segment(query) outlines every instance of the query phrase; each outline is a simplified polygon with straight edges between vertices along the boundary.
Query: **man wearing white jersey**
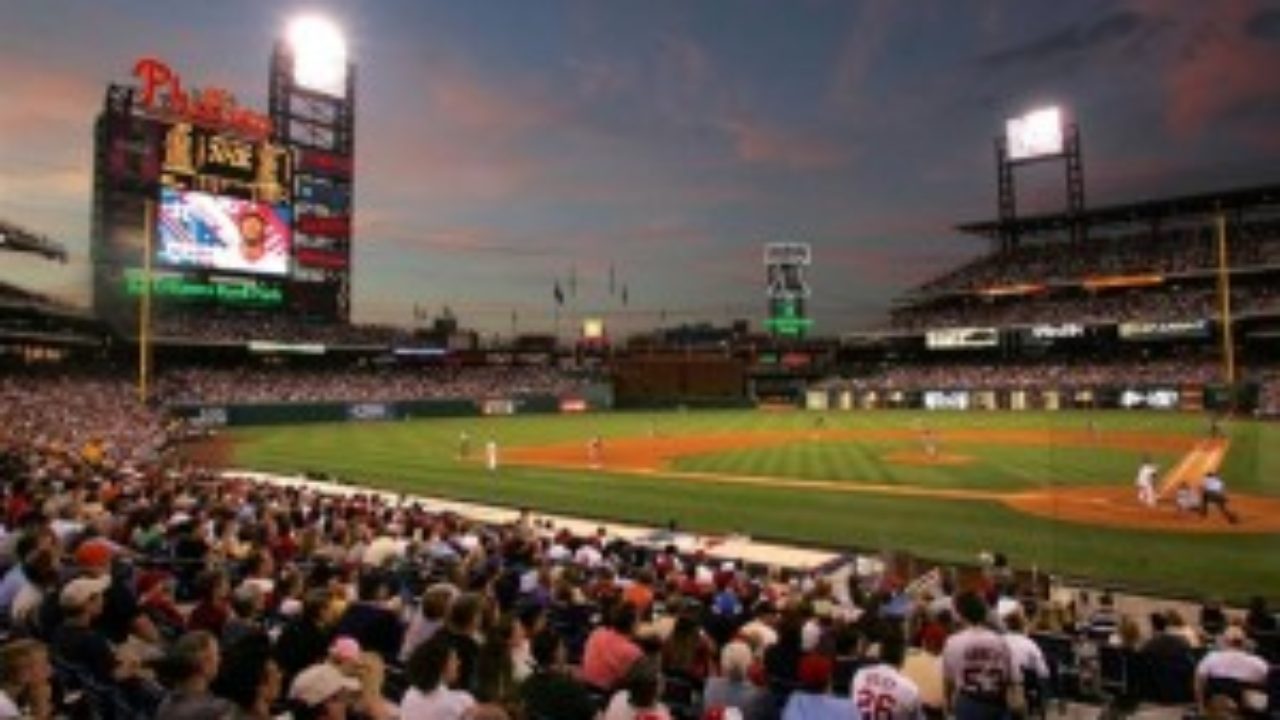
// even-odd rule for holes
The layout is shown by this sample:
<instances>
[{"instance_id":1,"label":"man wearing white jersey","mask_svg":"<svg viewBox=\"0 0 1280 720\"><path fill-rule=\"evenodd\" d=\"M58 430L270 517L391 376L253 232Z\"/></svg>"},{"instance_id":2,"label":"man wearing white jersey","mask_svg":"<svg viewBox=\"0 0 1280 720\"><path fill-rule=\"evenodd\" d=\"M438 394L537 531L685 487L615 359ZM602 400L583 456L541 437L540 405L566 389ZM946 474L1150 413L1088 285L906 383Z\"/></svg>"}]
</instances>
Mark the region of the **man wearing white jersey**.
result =
<instances>
[{"instance_id":1,"label":"man wearing white jersey","mask_svg":"<svg viewBox=\"0 0 1280 720\"><path fill-rule=\"evenodd\" d=\"M1265 688L1267 682L1269 669L1266 661L1245 649L1246 635L1240 627L1232 626L1226 629L1220 641L1220 649L1209 652L1197 665L1194 677L1194 688L1197 703L1202 714L1208 710L1208 685L1213 679L1229 680L1257 688Z\"/></svg>"},{"instance_id":2,"label":"man wearing white jersey","mask_svg":"<svg viewBox=\"0 0 1280 720\"><path fill-rule=\"evenodd\" d=\"M1157 500L1155 485L1158 469L1149 456L1146 456L1138 471L1135 484L1137 488L1139 502L1148 507L1155 507Z\"/></svg>"},{"instance_id":3,"label":"man wearing white jersey","mask_svg":"<svg viewBox=\"0 0 1280 720\"><path fill-rule=\"evenodd\" d=\"M1009 647L1013 666L1020 670L1025 688L1035 683L1043 691L1047 686L1050 679L1049 670L1041 648L1026 635L1026 618L1020 608L1002 618L1006 631L1005 640Z\"/></svg>"},{"instance_id":4,"label":"man wearing white jersey","mask_svg":"<svg viewBox=\"0 0 1280 720\"><path fill-rule=\"evenodd\" d=\"M858 720L918 720L923 717L922 704L919 691L915 683L900 672L905 656L905 644L900 628L892 625L880 642L880 662L860 669L854 676L851 686L851 697L857 712Z\"/></svg>"},{"instance_id":5,"label":"man wearing white jersey","mask_svg":"<svg viewBox=\"0 0 1280 720\"><path fill-rule=\"evenodd\" d=\"M1021 673L1012 660L1012 654L1004 638L987 625L988 609L986 602L976 592L968 591L956 597L955 606L965 626L961 631L949 637L943 649L943 679L948 708L957 720L1005 720L1011 714L1008 702L1010 691L1014 689L1021 690Z\"/></svg>"}]
</instances>

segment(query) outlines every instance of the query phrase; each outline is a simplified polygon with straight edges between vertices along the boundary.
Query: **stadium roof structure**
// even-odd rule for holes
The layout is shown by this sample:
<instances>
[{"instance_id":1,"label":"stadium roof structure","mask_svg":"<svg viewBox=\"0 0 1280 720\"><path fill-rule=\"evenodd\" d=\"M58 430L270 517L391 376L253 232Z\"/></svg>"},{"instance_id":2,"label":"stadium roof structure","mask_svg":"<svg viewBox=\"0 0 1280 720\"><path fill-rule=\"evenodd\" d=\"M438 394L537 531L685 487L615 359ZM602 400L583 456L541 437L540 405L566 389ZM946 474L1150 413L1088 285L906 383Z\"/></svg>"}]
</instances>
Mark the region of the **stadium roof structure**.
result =
<instances>
[{"instance_id":1,"label":"stadium roof structure","mask_svg":"<svg viewBox=\"0 0 1280 720\"><path fill-rule=\"evenodd\" d=\"M33 253L51 260L56 260L65 263L68 257L67 251L64 246L48 237L25 229L0 217L0 250L7 250Z\"/></svg>"},{"instance_id":2,"label":"stadium roof structure","mask_svg":"<svg viewBox=\"0 0 1280 720\"><path fill-rule=\"evenodd\" d=\"M1066 212L1027 215L1008 222L996 220L966 223L956 226L957 230L972 236L994 239L1010 234L1021 237L1053 233L1069 230L1073 223L1081 222L1087 227L1100 227L1138 223L1150 223L1168 219L1189 218L1221 212L1230 214L1266 206L1280 206L1280 183L1272 184L1097 207L1086 211L1080 218Z\"/></svg>"}]
</instances>

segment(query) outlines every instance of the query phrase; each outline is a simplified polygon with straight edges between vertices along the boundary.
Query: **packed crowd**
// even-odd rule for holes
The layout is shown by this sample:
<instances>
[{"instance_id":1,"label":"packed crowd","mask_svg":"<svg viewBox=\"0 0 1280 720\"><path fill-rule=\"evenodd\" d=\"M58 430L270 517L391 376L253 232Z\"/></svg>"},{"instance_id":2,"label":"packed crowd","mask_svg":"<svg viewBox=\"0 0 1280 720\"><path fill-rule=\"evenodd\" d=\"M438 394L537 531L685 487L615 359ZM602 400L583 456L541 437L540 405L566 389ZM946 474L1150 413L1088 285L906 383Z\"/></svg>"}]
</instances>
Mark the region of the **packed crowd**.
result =
<instances>
[{"instance_id":1,"label":"packed crowd","mask_svg":"<svg viewBox=\"0 0 1280 720\"><path fill-rule=\"evenodd\" d=\"M1272 367L1257 373L1257 379L1259 383L1259 392L1257 412L1264 417L1280 417L1280 369Z\"/></svg>"},{"instance_id":2,"label":"packed crowd","mask_svg":"<svg viewBox=\"0 0 1280 720\"><path fill-rule=\"evenodd\" d=\"M1184 321L1218 317L1219 312L1217 291L1212 287L1185 288L1169 287L1156 289L1111 292L1095 294L1071 294L958 301L920 304L895 310L889 323L896 329L921 330L955 327L1003 327L1023 325L1071 323L1091 324L1136 321ZM1232 314L1237 317L1280 310L1280 287L1254 284L1232 290Z\"/></svg>"},{"instance_id":3,"label":"packed crowd","mask_svg":"<svg viewBox=\"0 0 1280 720\"><path fill-rule=\"evenodd\" d=\"M1027 243L1014 250L985 255L924 285L920 291L927 294L963 291L1033 282L1077 281L1089 277L1156 273L1165 275L1211 270L1217 268L1217 247L1213 229L1208 227L1169 230L1154 239L1149 233L1088 240L1087 252L1081 252L1081 248L1061 240L1044 243ZM1229 265L1234 268L1262 267L1280 264L1280 223L1268 221L1246 224L1229 245Z\"/></svg>"},{"instance_id":4,"label":"packed crowd","mask_svg":"<svg viewBox=\"0 0 1280 720\"><path fill-rule=\"evenodd\" d=\"M120 717L294 718L612 720L687 718L811 719L873 717L988 717L1051 692L1089 693L1088 653L1078 653L1074 690L1062 685L1054 641L1077 647L1117 647L1147 658L1200 659L1183 683L1184 699L1209 704L1208 683L1217 677L1264 683L1277 622L1261 600L1242 618L1208 605L1195 627L1173 612L1156 612L1147 631L1104 599L1050 600L1023 585L998 557L962 591L947 573L907 588L895 577L853 578L844 588L819 575L789 573L634 545L603 532L579 536L523 513L508 525L479 524L406 498L325 492L217 477L164 456L171 427L133 399L123 382L28 377L0 385L0 475L3 479L0 614L7 638L0 647L0 717L47 718L104 706ZM991 682L966 682L978 670Z\"/></svg>"},{"instance_id":5,"label":"packed crowd","mask_svg":"<svg viewBox=\"0 0 1280 720\"><path fill-rule=\"evenodd\" d=\"M323 402L332 401L374 402L403 400L508 398L524 395L562 395L580 388L581 381L552 367L430 367L348 369L242 368L224 370L203 368L169 370L160 375L157 387L159 396L171 403Z\"/></svg>"},{"instance_id":6,"label":"packed crowd","mask_svg":"<svg viewBox=\"0 0 1280 720\"><path fill-rule=\"evenodd\" d=\"M822 381L814 387L832 389L921 390L959 388L970 390L1043 388L1048 389L1154 386L1180 387L1189 384L1205 384L1220 381L1222 372L1221 362L1197 357L1181 359L1164 359L1141 362L1068 362L1052 361L1019 363L1011 361L979 363L896 364L873 368L870 372L850 379L832 378Z\"/></svg>"},{"instance_id":7,"label":"packed crowd","mask_svg":"<svg viewBox=\"0 0 1280 720\"><path fill-rule=\"evenodd\" d=\"M308 322L292 317L269 315L211 316L207 314L166 314L155 317L153 335L162 338L180 338L189 341L243 343L254 340L290 343L309 343L341 346L388 345L406 335L403 329L387 326Z\"/></svg>"}]
</instances>

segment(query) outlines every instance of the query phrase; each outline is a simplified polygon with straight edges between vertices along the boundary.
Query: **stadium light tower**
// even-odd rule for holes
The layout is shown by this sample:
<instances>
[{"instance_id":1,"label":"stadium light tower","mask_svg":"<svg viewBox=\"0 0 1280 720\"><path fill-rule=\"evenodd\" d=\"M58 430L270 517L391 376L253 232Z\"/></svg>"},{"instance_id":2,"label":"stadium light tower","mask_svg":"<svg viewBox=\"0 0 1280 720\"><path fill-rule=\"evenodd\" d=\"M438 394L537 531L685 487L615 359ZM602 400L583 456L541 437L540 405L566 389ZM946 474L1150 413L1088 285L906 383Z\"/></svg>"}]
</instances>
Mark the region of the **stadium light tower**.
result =
<instances>
[{"instance_id":1,"label":"stadium light tower","mask_svg":"<svg viewBox=\"0 0 1280 720\"><path fill-rule=\"evenodd\" d=\"M269 97L274 143L288 149L292 161L293 261L291 308L305 315L346 322L350 316L350 305L354 182L355 70L344 35L333 21L317 15L301 15L287 24L274 50L271 63Z\"/></svg>"},{"instance_id":2,"label":"stadium light tower","mask_svg":"<svg viewBox=\"0 0 1280 720\"><path fill-rule=\"evenodd\" d=\"M1067 200L1071 239L1076 242L1082 241L1087 233L1083 221L1085 199L1082 154L1079 128L1076 123L1067 121L1061 107L1053 105L1034 109L1006 121L1005 134L995 140L998 175L998 205L1001 247L1008 250L1018 244L1017 213L1014 171L1017 166L1048 161L1062 161L1065 166Z\"/></svg>"},{"instance_id":3,"label":"stadium light tower","mask_svg":"<svg viewBox=\"0 0 1280 720\"><path fill-rule=\"evenodd\" d=\"M298 86L333 96L344 96L347 68L347 52L346 41L336 24L324 17L309 15L296 18L287 25L286 39L293 56L293 77Z\"/></svg>"}]
</instances>

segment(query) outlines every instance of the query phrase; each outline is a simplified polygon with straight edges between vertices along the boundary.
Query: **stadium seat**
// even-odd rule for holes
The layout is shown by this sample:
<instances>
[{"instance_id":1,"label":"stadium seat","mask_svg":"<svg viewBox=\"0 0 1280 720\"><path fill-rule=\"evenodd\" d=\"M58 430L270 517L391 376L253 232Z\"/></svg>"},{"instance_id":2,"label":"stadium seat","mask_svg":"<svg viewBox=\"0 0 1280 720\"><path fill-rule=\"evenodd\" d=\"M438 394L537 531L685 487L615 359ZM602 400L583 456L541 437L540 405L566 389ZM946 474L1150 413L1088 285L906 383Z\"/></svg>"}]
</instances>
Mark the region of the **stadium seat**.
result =
<instances>
[{"instance_id":1,"label":"stadium seat","mask_svg":"<svg viewBox=\"0 0 1280 720\"><path fill-rule=\"evenodd\" d=\"M1075 640L1068 635L1055 633L1033 633L1029 636L1041 650L1045 657L1050 673L1049 684L1053 696L1065 699L1078 697L1080 673L1075 650Z\"/></svg>"},{"instance_id":2,"label":"stadium seat","mask_svg":"<svg viewBox=\"0 0 1280 720\"><path fill-rule=\"evenodd\" d=\"M1260 719L1269 717L1269 706L1268 687L1242 682L1229 678L1211 677L1205 681L1205 699L1207 704L1215 697L1225 697L1231 701L1242 717Z\"/></svg>"},{"instance_id":3,"label":"stadium seat","mask_svg":"<svg viewBox=\"0 0 1280 720\"><path fill-rule=\"evenodd\" d=\"M1139 698L1144 701L1165 705L1184 705L1194 702L1193 681L1197 659L1192 652L1184 655L1168 658L1140 654L1137 666L1139 681Z\"/></svg>"}]
</instances>

